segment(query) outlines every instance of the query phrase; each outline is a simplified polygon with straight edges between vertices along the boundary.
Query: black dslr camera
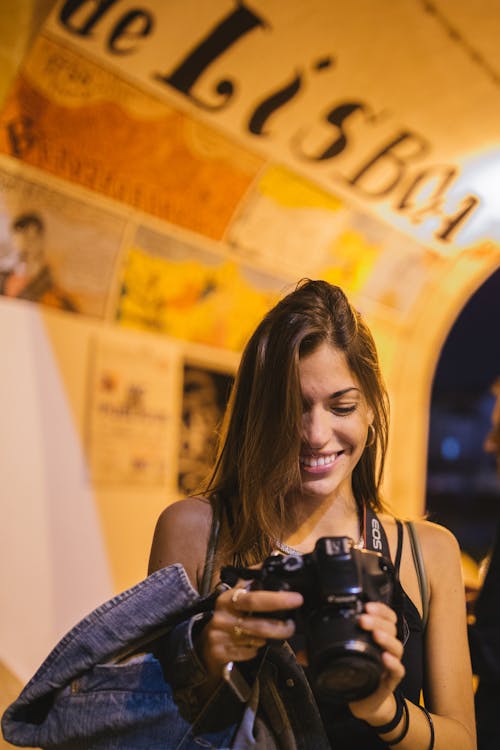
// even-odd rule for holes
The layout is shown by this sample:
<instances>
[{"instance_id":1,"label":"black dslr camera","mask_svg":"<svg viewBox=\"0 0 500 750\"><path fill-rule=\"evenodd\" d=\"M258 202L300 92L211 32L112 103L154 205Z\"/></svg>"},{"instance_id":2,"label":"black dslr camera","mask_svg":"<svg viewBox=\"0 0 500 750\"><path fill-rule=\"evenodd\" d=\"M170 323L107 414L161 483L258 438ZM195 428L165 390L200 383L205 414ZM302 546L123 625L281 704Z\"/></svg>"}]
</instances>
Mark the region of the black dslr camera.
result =
<instances>
[{"instance_id":1,"label":"black dslr camera","mask_svg":"<svg viewBox=\"0 0 500 750\"><path fill-rule=\"evenodd\" d=\"M349 537L324 537L318 539L313 552L303 555L271 556L265 560L261 569L245 569L244 577L253 579L252 588L277 591L286 590L301 592L304 602L299 610L278 613L279 617L293 617L296 622L296 632L304 634L312 684L318 697L329 702L345 702L360 699L372 693L377 687L383 670L379 648L374 642L370 633L363 630L357 625L357 617L363 610L364 602L381 601L390 605L393 593L394 573L392 564L379 553L357 548Z\"/></svg>"}]
</instances>

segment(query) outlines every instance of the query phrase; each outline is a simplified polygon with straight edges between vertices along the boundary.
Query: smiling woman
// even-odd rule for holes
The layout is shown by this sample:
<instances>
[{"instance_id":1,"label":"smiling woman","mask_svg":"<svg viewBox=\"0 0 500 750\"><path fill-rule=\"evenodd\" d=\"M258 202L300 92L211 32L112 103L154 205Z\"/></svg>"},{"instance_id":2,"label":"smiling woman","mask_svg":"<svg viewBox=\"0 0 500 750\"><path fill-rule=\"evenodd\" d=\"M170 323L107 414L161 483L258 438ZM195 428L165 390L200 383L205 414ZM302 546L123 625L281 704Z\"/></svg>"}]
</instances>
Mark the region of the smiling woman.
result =
<instances>
[{"instance_id":1,"label":"smiling woman","mask_svg":"<svg viewBox=\"0 0 500 750\"><path fill-rule=\"evenodd\" d=\"M304 403L304 412L302 420L302 444L299 458L301 471L300 495L310 501L318 499L323 500L325 495L336 493L349 497L350 493L351 475L366 446L368 429L373 419L373 415L348 367L344 353L326 342L306 356L302 357L299 363L299 376ZM351 537L358 538L359 534L350 533ZM299 499L296 503L300 508L302 504Z\"/></svg>"},{"instance_id":2,"label":"smiling woman","mask_svg":"<svg viewBox=\"0 0 500 750\"><path fill-rule=\"evenodd\" d=\"M188 498L167 507L157 522L150 558L150 572L180 562L201 594L218 584L218 566L240 566L241 581L235 569L225 570L212 616L183 621L167 639L162 652L167 673L175 674L174 697L198 727L197 720L229 728L236 738L250 716L255 748L264 736L269 747L346 748L373 750L401 742L402 750L449 747L473 750L475 743L471 668L468 656L459 548L453 536L443 528L421 520L413 525L420 538L431 601L423 600L407 528L386 511L379 493L388 437L387 397L371 332L340 288L323 281L303 281L264 317L245 348L229 404L214 470L202 496ZM312 622L325 617L331 626L340 613L344 623L346 598L330 595L316 612L303 577L263 585L271 571L298 571L326 552L329 562L323 585L330 587L359 552L361 569L374 554L382 587L369 588L370 575L355 579L355 634L361 633L376 650L377 677L368 691L346 686L354 672L344 671L344 690L319 688L312 655ZM325 681L338 674L338 658L351 658L351 638L343 638ZM276 564L280 551L292 554ZM256 579L250 586L244 582L249 576ZM422 616L430 602L429 618ZM418 704L423 693L426 706Z\"/></svg>"}]
</instances>

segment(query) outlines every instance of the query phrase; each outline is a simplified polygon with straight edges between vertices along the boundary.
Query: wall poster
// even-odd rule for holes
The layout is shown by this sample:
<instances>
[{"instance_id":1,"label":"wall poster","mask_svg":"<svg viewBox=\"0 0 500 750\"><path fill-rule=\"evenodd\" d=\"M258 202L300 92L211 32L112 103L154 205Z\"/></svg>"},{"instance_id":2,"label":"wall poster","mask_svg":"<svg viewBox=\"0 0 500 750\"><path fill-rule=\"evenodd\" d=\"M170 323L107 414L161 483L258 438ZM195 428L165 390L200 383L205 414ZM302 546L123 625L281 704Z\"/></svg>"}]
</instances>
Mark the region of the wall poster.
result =
<instances>
[{"instance_id":1,"label":"wall poster","mask_svg":"<svg viewBox=\"0 0 500 750\"><path fill-rule=\"evenodd\" d=\"M88 381L87 442L88 463L92 482L98 485L138 485L146 487L166 486L168 477L169 463L169 451L175 443L171 431L175 426L173 415L173 387L174 363L166 345L159 346L146 342L137 343L114 341L102 338L94 340L90 348Z\"/></svg>"},{"instance_id":2,"label":"wall poster","mask_svg":"<svg viewBox=\"0 0 500 750\"><path fill-rule=\"evenodd\" d=\"M185 495L193 494L207 477L215 459L218 436L233 381L233 375L214 370L207 366L193 365L186 363L184 367L183 382L181 432L179 447L178 489Z\"/></svg>"}]
</instances>

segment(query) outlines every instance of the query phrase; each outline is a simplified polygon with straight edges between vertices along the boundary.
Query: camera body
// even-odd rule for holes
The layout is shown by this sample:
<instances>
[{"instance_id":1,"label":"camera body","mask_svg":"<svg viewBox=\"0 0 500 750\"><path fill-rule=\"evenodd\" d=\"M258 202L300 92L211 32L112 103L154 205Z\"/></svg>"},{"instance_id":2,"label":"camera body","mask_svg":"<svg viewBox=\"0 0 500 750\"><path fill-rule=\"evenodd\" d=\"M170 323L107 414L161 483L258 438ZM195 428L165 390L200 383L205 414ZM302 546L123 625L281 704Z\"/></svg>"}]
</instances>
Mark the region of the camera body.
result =
<instances>
[{"instance_id":1,"label":"camera body","mask_svg":"<svg viewBox=\"0 0 500 750\"><path fill-rule=\"evenodd\" d=\"M305 635L308 660L312 685L319 698L330 702L344 702L361 699L372 693L378 686L383 669L379 648L374 642L370 633L361 629L356 622L367 601L380 601L391 605L394 588L394 570L391 562L377 552L356 548L349 536L319 538L312 553L267 557L251 588L277 591L286 590L301 592L304 602L299 610L278 613L279 617L293 617L296 622L296 631Z\"/></svg>"}]
</instances>

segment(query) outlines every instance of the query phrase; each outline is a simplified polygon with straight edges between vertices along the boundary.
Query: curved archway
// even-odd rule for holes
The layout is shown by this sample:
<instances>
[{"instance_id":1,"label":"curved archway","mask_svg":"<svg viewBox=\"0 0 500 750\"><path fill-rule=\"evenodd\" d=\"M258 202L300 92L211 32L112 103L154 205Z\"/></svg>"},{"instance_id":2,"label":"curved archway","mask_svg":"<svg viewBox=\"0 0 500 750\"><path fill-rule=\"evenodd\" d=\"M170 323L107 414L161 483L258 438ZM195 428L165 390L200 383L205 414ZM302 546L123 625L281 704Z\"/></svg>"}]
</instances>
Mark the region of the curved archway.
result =
<instances>
[{"instance_id":1,"label":"curved archway","mask_svg":"<svg viewBox=\"0 0 500 750\"><path fill-rule=\"evenodd\" d=\"M433 383L431 400L426 500L431 519L444 524L454 532L464 550L478 561L485 555L492 541L493 527L492 520L497 518L500 490L494 460L483 451L484 438L489 429L493 398L490 392L490 386L500 373L500 339L497 328L500 317L500 268L484 281L465 305L451 329L441 352Z\"/></svg>"},{"instance_id":2,"label":"curved archway","mask_svg":"<svg viewBox=\"0 0 500 750\"><path fill-rule=\"evenodd\" d=\"M375 329L382 356L382 363L391 395L392 418L390 459L385 482L385 494L390 503L396 504L399 512L411 515L422 513L425 506L427 451L432 384L442 348L456 320L471 298L481 286L500 266L500 247L489 243L463 253L445 267L442 274L420 294L419 303L398 332L397 339L390 341L390 331L386 325L384 331ZM383 355L390 350L390 357Z\"/></svg>"}]
</instances>

